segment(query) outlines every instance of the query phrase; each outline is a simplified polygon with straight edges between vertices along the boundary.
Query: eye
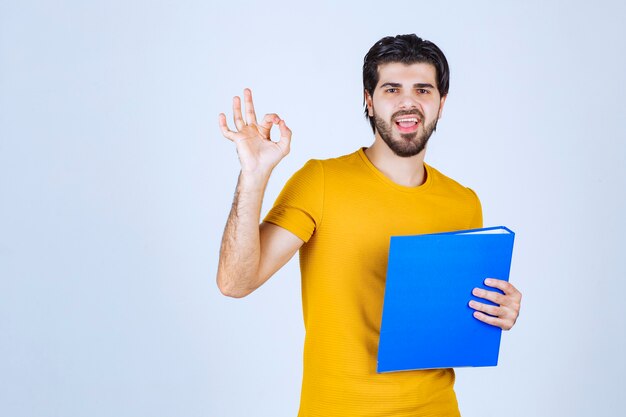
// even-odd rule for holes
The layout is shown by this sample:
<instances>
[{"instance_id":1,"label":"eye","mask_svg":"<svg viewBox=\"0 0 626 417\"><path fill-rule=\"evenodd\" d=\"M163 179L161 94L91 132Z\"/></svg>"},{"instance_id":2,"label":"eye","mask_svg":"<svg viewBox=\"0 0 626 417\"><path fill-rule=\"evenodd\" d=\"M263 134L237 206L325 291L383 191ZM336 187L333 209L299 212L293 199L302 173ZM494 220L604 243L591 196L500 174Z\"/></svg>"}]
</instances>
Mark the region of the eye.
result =
<instances>
[{"instance_id":1,"label":"eye","mask_svg":"<svg viewBox=\"0 0 626 417\"><path fill-rule=\"evenodd\" d=\"M394 93L397 92L398 89L396 88L390 88L386 89L386 92L390 93Z\"/></svg>"},{"instance_id":2,"label":"eye","mask_svg":"<svg viewBox=\"0 0 626 417\"><path fill-rule=\"evenodd\" d=\"M416 91L420 94L428 94L429 92L429 90L425 89L417 89Z\"/></svg>"}]
</instances>

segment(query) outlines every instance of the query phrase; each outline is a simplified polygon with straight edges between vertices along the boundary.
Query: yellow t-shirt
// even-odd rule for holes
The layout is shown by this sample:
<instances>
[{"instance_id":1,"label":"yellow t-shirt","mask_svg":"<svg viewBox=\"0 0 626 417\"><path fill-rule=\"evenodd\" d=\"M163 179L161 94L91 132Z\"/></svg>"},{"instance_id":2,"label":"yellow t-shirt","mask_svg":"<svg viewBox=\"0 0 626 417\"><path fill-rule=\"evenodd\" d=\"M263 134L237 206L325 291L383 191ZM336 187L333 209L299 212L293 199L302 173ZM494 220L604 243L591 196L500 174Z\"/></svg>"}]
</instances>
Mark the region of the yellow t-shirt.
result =
<instances>
[{"instance_id":1,"label":"yellow t-shirt","mask_svg":"<svg viewBox=\"0 0 626 417\"><path fill-rule=\"evenodd\" d=\"M482 227L482 213L480 203L475 193L425 164L426 182L419 187L405 187L394 183L377 169L361 149L354 153L330 160L311 160L289 180L265 220L291 231L305 242L300 251L303 309L305 331L303 381L299 417L416 416L459 416L459 411L453 387L455 375L453 369L396 372L380 374L376 372L378 342L382 311L390 236L431 233Z\"/></svg>"}]
</instances>

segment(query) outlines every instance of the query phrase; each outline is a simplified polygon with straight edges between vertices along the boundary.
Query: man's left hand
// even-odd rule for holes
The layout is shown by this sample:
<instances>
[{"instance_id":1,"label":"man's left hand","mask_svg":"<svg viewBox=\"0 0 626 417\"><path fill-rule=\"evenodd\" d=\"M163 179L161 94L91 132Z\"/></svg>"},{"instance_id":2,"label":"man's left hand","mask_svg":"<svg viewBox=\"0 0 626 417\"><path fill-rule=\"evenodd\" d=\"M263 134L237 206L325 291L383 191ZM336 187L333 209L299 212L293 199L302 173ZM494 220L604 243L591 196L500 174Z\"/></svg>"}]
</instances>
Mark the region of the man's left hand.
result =
<instances>
[{"instance_id":1,"label":"man's left hand","mask_svg":"<svg viewBox=\"0 0 626 417\"><path fill-rule=\"evenodd\" d=\"M490 291L479 288L475 288L472 292L473 295L490 301L499 305L495 306L471 300L468 305L477 311L473 314L475 318L486 323L500 328L504 330L510 330L515 323L519 313L522 295L513 285L506 281L492 278L485 279L485 285L502 290L504 294L494 291Z\"/></svg>"}]
</instances>

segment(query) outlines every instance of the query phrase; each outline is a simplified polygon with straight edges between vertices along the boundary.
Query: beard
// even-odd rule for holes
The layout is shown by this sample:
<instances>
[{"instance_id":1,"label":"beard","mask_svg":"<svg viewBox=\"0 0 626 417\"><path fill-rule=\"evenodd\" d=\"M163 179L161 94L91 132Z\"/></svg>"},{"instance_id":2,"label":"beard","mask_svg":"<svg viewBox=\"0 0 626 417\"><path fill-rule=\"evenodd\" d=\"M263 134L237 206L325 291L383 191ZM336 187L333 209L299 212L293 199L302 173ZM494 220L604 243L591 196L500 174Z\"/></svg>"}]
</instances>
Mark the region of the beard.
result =
<instances>
[{"instance_id":1,"label":"beard","mask_svg":"<svg viewBox=\"0 0 626 417\"><path fill-rule=\"evenodd\" d=\"M394 139L394 135L391 123L388 123L378 116L374 109L374 118L376 130L387 145L395 155L402 157L411 157L416 155L423 151L431 135L436 129L438 119L436 119L428 125L424 125L424 116L420 111L416 110L409 111L405 110L396 112L392 115L391 120L403 115L414 115L417 113L420 123L416 132L399 134L399 139Z\"/></svg>"}]
</instances>

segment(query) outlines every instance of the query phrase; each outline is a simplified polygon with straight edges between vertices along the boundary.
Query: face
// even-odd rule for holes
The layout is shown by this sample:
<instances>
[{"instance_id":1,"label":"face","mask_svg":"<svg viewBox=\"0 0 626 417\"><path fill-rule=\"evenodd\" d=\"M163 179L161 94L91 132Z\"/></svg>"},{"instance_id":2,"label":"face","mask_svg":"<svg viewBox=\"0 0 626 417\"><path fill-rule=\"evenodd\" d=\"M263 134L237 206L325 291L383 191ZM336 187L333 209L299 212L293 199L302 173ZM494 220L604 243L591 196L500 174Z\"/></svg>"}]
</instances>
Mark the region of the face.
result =
<instances>
[{"instance_id":1,"label":"face","mask_svg":"<svg viewBox=\"0 0 626 417\"><path fill-rule=\"evenodd\" d=\"M437 88L435 67L428 63L419 63L407 65L400 63L389 63L378 66L379 80L372 97L366 92L366 99L369 115L374 118L377 136L397 155L401 157L409 157L419 154L425 147L430 136L435 129L443 108L445 97L441 97Z\"/></svg>"}]
</instances>

